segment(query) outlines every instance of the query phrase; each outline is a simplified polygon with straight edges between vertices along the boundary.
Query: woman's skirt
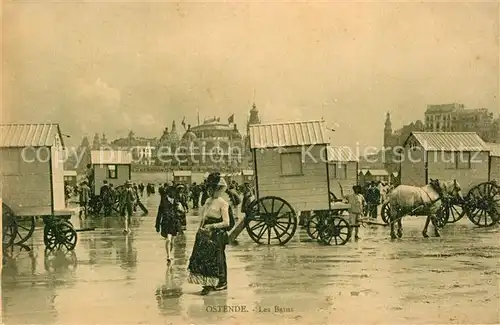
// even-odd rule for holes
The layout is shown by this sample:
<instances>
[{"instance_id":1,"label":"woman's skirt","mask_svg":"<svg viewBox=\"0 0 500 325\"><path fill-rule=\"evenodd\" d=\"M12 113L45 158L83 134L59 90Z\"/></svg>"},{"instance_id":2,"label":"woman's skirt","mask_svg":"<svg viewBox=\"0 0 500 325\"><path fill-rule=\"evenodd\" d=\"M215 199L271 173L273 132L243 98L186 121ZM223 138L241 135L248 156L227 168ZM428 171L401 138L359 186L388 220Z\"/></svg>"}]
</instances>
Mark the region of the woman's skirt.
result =
<instances>
[{"instance_id":1,"label":"woman's skirt","mask_svg":"<svg viewBox=\"0 0 500 325\"><path fill-rule=\"evenodd\" d=\"M199 230L196 235L195 243L188 267L189 273L187 281L193 284L199 284L205 286L217 286L219 279L225 278L226 267L225 252L224 252L227 234L224 230L216 229L211 231L205 230Z\"/></svg>"},{"instance_id":2,"label":"woman's skirt","mask_svg":"<svg viewBox=\"0 0 500 325\"><path fill-rule=\"evenodd\" d=\"M170 235L173 236L177 236L180 231L181 233L181 223L179 219L178 221L178 218L173 217L175 218L170 217L172 218L165 218L160 226L160 232L162 236L162 237L167 238L169 234Z\"/></svg>"}]
</instances>

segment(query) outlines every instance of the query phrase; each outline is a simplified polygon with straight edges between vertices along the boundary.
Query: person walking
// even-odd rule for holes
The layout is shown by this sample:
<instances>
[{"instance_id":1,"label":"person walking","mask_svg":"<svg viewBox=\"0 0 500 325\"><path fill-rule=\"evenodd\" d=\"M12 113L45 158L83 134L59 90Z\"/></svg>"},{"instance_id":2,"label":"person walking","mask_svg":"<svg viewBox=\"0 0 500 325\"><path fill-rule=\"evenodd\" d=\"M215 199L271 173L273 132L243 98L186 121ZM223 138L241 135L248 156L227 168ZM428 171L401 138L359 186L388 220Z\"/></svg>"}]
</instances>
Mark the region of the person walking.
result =
<instances>
[{"instance_id":1,"label":"person walking","mask_svg":"<svg viewBox=\"0 0 500 325\"><path fill-rule=\"evenodd\" d=\"M131 218L133 211L135 200L135 195L134 191L132 187L132 182L129 180L125 182L126 187L122 194L121 201L121 215L124 219L124 225L125 223L124 232L129 234L131 231L129 227L131 223Z\"/></svg>"},{"instance_id":2,"label":"person walking","mask_svg":"<svg viewBox=\"0 0 500 325\"><path fill-rule=\"evenodd\" d=\"M244 183L243 192L243 198L241 206L241 212L246 214L248 206L252 203L255 198L253 191L250 185L250 183L246 182Z\"/></svg>"},{"instance_id":3,"label":"person walking","mask_svg":"<svg viewBox=\"0 0 500 325\"><path fill-rule=\"evenodd\" d=\"M234 218L238 221L238 208L241 203L241 199L238 192L236 190L234 183L232 185L231 184L226 192L227 196L228 194L230 206L234 214Z\"/></svg>"},{"instance_id":4,"label":"person walking","mask_svg":"<svg viewBox=\"0 0 500 325\"><path fill-rule=\"evenodd\" d=\"M87 181L83 181L81 184L79 191L79 199L80 207L79 218L81 218L83 213L83 216L87 216L88 206L90 199L90 189Z\"/></svg>"},{"instance_id":5,"label":"person walking","mask_svg":"<svg viewBox=\"0 0 500 325\"><path fill-rule=\"evenodd\" d=\"M228 239L227 230L230 228L229 203L221 197L227 191L227 185L225 181L219 173L212 173L207 178L206 185L209 196L202 208L200 213L201 217L199 229L196 236L192 254L190 258L188 269L189 271L188 282L194 284L201 284L203 288L200 294L206 295L213 291L227 290L227 267L225 249Z\"/></svg>"},{"instance_id":6,"label":"person walking","mask_svg":"<svg viewBox=\"0 0 500 325\"><path fill-rule=\"evenodd\" d=\"M200 194L201 194L200 186L198 184L194 183L193 184L191 191L191 195L193 203L193 209L199 209Z\"/></svg>"},{"instance_id":7,"label":"person walking","mask_svg":"<svg viewBox=\"0 0 500 325\"><path fill-rule=\"evenodd\" d=\"M112 211L112 200L111 189L106 179L103 182L103 186L101 186L100 191L100 197L103 204L103 208L104 214L105 217L110 216Z\"/></svg>"},{"instance_id":8,"label":"person walking","mask_svg":"<svg viewBox=\"0 0 500 325\"><path fill-rule=\"evenodd\" d=\"M182 205L176 198L176 189L170 186L164 190L164 193L161 197L161 199L155 224L155 229L166 241L165 246L167 257L167 263L170 264L173 258L173 250L175 238L181 230L181 216L184 212Z\"/></svg>"},{"instance_id":9,"label":"person walking","mask_svg":"<svg viewBox=\"0 0 500 325\"><path fill-rule=\"evenodd\" d=\"M378 214L378 206L380 202L380 193L377 186L376 186L375 182L371 182L367 190L366 196L366 200L368 209L368 214L370 218L376 219Z\"/></svg>"},{"instance_id":10,"label":"person walking","mask_svg":"<svg viewBox=\"0 0 500 325\"><path fill-rule=\"evenodd\" d=\"M356 184L353 188L353 194L347 195L347 199L350 206L349 211L350 219L350 223L354 226L354 230L355 240L360 240L359 233L359 220L363 215L363 210L366 203L365 199L362 194L362 187Z\"/></svg>"},{"instance_id":11,"label":"person walking","mask_svg":"<svg viewBox=\"0 0 500 325\"><path fill-rule=\"evenodd\" d=\"M204 181L201 188L201 205L203 206L209 197L206 181L205 179Z\"/></svg>"},{"instance_id":12,"label":"person walking","mask_svg":"<svg viewBox=\"0 0 500 325\"><path fill-rule=\"evenodd\" d=\"M182 230L186 230L187 224L187 214L189 210L189 208L187 202L187 198L185 194L185 186L181 184L178 184L174 189L174 193L176 201L176 202L180 203L183 209L182 210L179 214L178 216L181 222L181 224Z\"/></svg>"}]
</instances>

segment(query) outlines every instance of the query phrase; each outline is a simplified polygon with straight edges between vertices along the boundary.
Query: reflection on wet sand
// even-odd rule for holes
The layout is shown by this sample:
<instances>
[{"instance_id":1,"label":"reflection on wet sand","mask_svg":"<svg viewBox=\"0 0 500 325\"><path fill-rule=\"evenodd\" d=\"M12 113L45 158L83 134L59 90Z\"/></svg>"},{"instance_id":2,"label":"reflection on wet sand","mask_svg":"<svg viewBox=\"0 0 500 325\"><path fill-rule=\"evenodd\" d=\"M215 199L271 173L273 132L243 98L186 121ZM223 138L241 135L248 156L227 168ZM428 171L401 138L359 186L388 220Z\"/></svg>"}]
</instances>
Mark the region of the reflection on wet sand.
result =
<instances>
[{"instance_id":1,"label":"reflection on wet sand","mask_svg":"<svg viewBox=\"0 0 500 325\"><path fill-rule=\"evenodd\" d=\"M74 251L58 251L52 252L44 250L42 254L38 253L44 246L36 245L28 252L16 249L4 257L4 264L2 270L2 314L4 323L45 324L56 323L58 314L56 310L57 292L60 287L69 288L75 284L75 276L74 272L77 264L77 259ZM43 269L38 268L43 262ZM10 319L16 319L11 323Z\"/></svg>"},{"instance_id":2,"label":"reflection on wet sand","mask_svg":"<svg viewBox=\"0 0 500 325\"><path fill-rule=\"evenodd\" d=\"M500 266L498 240L499 227L476 229L466 219L442 229L442 238L425 240L420 236L422 220L410 219L405 222L405 240L390 242L387 227L368 227L361 229L362 240L341 247L317 245L313 242L293 241L283 247L256 246L244 232L238 239L240 245L227 247L229 290L199 296L200 286L186 283L187 267L199 220L189 215L187 232L174 241L173 262L167 269L165 242L154 229L155 217L151 216L140 219L130 235L124 234L120 220L115 217L82 220L81 228L96 227L95 231L79 233L75 256L70 253L44 255L43 231L35 231L33 238L33 257L24 251L7 257L2 274L3 310L3 323L10 324L228 324L329 324L335 323L360 324L410 323L415 324L444 323L498 323L498 270ZM217 311L222 306L246 306L248 313ZM153 212L158 206L158 197L149 197L148 209ZM288 312L276 312L275 306L292 309ZM256 312L256 306L270 311Z\"/></svg>"},{"instance_id":3,"label":"reflection on wet sand","mask_svg":"<svg viewBox=\"0 0 500 325\"><path fill-rule=\"evenodd\" d=\"M163 315L179 315L181 312L181 298L183 294L182 285L182 281L175 281L173 273L173 266L167 266L165 273L165 283L157 288L155 294L160 312Z\"/></svg>"},{"instance_id":4,"label":"reflection on wet sand","mask_svg":"<svg viewBox=\"0 0 500 325\"><path fill-rule=\"evenodd\" d=\"M180 235L175 238L174 245L173 256L174 258L173 263L166 264L165 269L165 278L164 283L157 288L155 294L157 300L157 304L161 314L164 315L177 316L182 313L181 302L181 298L183 295L183 291L182 287L185 281L187 272L185 267L186 263L186 240L184 235Z\"/></svg>"},{"instance_id":5,"label":"reflection on wet sand","mask_svg":"<svg viewBox=\"0 0 500 325\"><path fill-rule=\"evenodd\" d=\"M126 235L118 236L114 242L117 252L118 259L120 260L120 266L128 271L134 271L137 265L138 252L134 245L135 239L135 234L134 233Z\"/></svg>"},{"instance_id":6,"label":"reflection on wet sand","mask_svg":"<svg viewBox=\"0 0 500 325\"><path fill-rule=\"evenodd\" d=\"M63 250L57 251L49 251L45 250L44 253L44 266L46 271L50 274L54 273L57 274L61 274L68 271L75 271L77 267L78 263L77 257L75 251L67 251Z\"/></svg>"},{"instance_id":7,"label":"reflection on wet sand","mask_svg":"<svg viewBox=\"0 0 500 325\"><path fill-rule=\"evenodd\" d=\"M38 249L34 247L30 247L30 252L22 251L17 248L5 252L3 256L2 279L3 284L11 282L13 283L21 281L23 277L28 277L36 275L37 269L37 265Z\"/></svg>"}]
</instances>

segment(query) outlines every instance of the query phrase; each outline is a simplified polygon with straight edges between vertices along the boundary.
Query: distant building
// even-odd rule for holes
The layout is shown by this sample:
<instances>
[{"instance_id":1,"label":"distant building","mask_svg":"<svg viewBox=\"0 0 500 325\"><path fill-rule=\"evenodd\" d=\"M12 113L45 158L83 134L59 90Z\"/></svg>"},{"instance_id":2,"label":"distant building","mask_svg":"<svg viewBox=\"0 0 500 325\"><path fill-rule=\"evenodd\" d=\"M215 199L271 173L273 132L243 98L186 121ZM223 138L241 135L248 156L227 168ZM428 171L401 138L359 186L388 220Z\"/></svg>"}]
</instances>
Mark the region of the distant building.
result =
<instances>
[{"instance_id":1,"label":"distant building","mask_svg":"<svg viewBox=\"0 0 500 325\"><path fill-rule=\"evenodd\" d=\"M259 116L259 112L256 107L255 103L253 103L252 108L250 111L248 120L247 121L247 131L245 139L245 145L247 149L246 156L246 164L248 168L253 169L253 157L251 152L250 151L250 141L249 130L251 125L261 124L261 120Z\"/></svg>"},{"instance_id":2,"label":"distant building","mask_svg":"<svg viewBox=\"0 0 500 325\"><path fill-rule=\"evenodd\" d=\"M126 138L120 138L112 141L109 147L116 150L127 150L131 152L134 165L152 165L154 162L154 157L156 146L158 142L157 138L152 138L136 137L134 133L131 130ZM102 144L100 148L105 148Z\"/></svg>"},{"instance_id":3,"label":"distant building","mask_svg":"<svg viewBox=\"0 0 500 325\"><path fill-rule=\"evenodd\" d=\"M424 131L425 126L422 121L418 120L409 124L404 125L403 127L393 132L392 128L392 124L391 120L390 113L386 113L386 120L384 126L384 153L380 153L381 156L383 156L383 162L381 167L375 165L370 168L381 168L386 169L389 173L399 172L400 167L398 162L396 158L397 153L396 148L403 146L404 142L412 132L419 132Z\"/></svg>"},{"instance_id":4,"label":"distant building","mask_svg":"<svg viewBox=\"0 0 500 325\"><path fill-rule=\"evenodd\" d=\"M138 137L131 130L127 137L116 139L109 144L104 134L101 139L95 134L92 148L96 150L101 149L126 150L131 151L134 170L166 169L171 170L210 171L215 169L226 172L240 172L244 169L252 168L250 151L248 147L248 134L242 134L234 122L234 116L231 116L226 122L217 117L205 119L202 124L194 126L188 125L184 132L179 132L174 120L170 128L166 126L160 138L152 138ZM249 125L261 123L258 112L254 103L250 112L246 127L248 131ZM184 120L182 124L185 127Z\"/></svg>"},{"instance_id":5,"label":"distant building","mask_svg":"<svg viewBox=\"0 0 500 325\"><path fill-rule=\"evenodd\" d=\"M450 132L455 131L457 116L457 112L465 110L464 104L454 103L450 104L428 105L425 114L425 130L428 132Z\"/></svg>"},{"instance_id":6,"label":"distant building","mask_svg":"<svg viewBox=\"0 0 500 325\"><path fill-rule=\"evenodd\" d=\"M424 123L422 121L418 120L405 125L401 128L393 131L390 113L387 113L385 122L384 127L384 148L391 148L397 146L403 146L404 142L412 132L420 132L424 131L425 127Z\"/></svg>"},{"instance_id":7,"label":"distant building","mask_svg":"<svg viewBox=\"0 0 500 325\"><path fill-rule=\"evenodd\" d=\"M484 141L491 142L497 142L499 135L499 121L494 119L494 115L485 108L471 109L466 109L463 104L455 103L450 104L434 105L428 105L425 114L425 131L430 132L476 132Z\"/></svg>"},{"instance_id":8,"label":"distant building","mask_svg":"<svg viewBox=\"0 0 500 325\"><path fill-rule=\"evenodd\" d=\"M234 116L232 116L226 121L221 121L220 117L216 117L205 119L202 123L195 126L188 125L186 130L182 136L178 136L174 120L171 130L166 127L157 144L155 159L157 164L173 170L188 170L202 172L216 169L225 172L239 172L250 167L251 154L248 148L247 134L242 134L234 122ZM260 123L255 103L250 111L250 117L247 124L247 133L249 125Z\"/></svg>"},{"instance_id":9,"label":"distant building","mask_svg":"<svg viewBox=\"0 0 500 325\"><path fill-rule=\"evenodd\" d=\"M361 169L358 174L359 184L363 186L371 182L381 182L390 183L391 179L390 174L384 169Z\"/></svg>"},{"instance_id":10,"label":"distant building","mask_svg":"<svg viewBox=\"0 0 500 325\"><path fill-rule=\"evenodd\" d=\"M260 124L261 122L259 115L259 113L256 107L255 103L253 103L252 108L250 111L250 115L247 124L247 134L248 136L249 132L250 125Z\"/></svg>"},{"instance_id":11,"label":"distant building","mask_svg":"<svg viewBox=\"0 0 500 325\"><path fill-rule=\"evenodd\" d=\"M239 131L236 124L221 122L220 118L215 117L205 120L202 124L195 126L188 125L188 128L179 141L161 144L161 146L167 145L169 149L162 152L159 160L168 166L176 167L182 169L196 169L203 170L207 169L228 170L235 170L240 169L245 149L243 136Z\"/></svg>"}]
</instances>

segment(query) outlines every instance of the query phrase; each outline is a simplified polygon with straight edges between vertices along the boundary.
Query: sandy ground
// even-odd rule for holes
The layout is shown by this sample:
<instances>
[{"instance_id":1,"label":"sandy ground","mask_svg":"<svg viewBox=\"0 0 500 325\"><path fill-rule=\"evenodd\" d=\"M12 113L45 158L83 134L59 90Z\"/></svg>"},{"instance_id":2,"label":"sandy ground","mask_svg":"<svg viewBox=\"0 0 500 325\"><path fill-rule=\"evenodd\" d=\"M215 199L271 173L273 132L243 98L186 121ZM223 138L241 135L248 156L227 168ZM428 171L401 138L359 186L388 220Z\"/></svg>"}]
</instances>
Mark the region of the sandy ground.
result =
<instances>
[{"instance_id":1,"label":"sandy ground","mask_svg":"<svg viewBox=\"0 0 500 325\"><path fill-rule=\"evenodd\" d=\"M284 247L257 246L244 233L239 237L240 245L228 247L229 290L203 297L198 294L200 288L185 282L187 266L198 221L197 215L188 217L188 231L176 239L175 260L171 268L167 267L163 240L154 232L154 219L159 198L151 197L145 201L151 212L149 216L135 218L131 235L124 235L116 218L94 221L90 219L80 223L77 217L74 221L75 227L97 226L96 231L81 233L75 252L53 256L44 254L42 228L38 228L29 244L33 246L33 256L16 250L2 270L2 315L5 324L176 324L396 324L499 323L499 285L500 261L499 228L477 229L467 219L445 227L440 238L422 238L420 234L425 219L410 217L404 221L404 238L391 243L388 227L372 226L361 229L362 240L342 246L322 246L308 239L304 229L297 232L293 240ZM224 306L230 306L234 310L223 312Z\"/></svg>"}]
</instances>

